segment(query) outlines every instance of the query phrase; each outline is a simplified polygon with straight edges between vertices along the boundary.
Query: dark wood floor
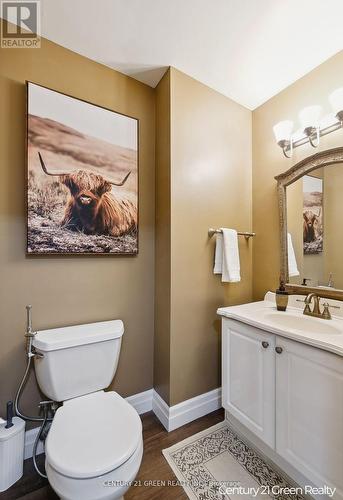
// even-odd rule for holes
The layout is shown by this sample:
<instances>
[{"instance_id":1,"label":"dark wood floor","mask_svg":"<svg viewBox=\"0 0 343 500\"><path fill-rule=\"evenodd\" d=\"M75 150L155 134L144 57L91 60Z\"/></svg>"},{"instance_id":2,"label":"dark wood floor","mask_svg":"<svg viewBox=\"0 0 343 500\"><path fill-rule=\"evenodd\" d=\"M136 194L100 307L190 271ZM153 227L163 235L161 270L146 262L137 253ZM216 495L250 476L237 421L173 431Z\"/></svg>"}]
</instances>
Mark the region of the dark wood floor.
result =
<instances>
[{"instance_id":1,"label":"dark wood floor","mask_svg":"<svg viewBox=\"0 0 343 500\"><path fill-rule=\"evenodd\" d=\"M223 410L218 410L169 433L164 428L152 412L142 415L144 443L144 454L142 464L137 479L143 484L149 481L157 480L166 482L175 480L175 476L162 454L162 449L167 448L178 442L223 420L224 416ZM31 459L24 462L24 475L17 483L4 493L0 493L0 500L11 500L15 499L28 500L57 500L58 498L49 485L47 481L39 477L34 470ZM131 487L125 496L125 500L161 500L188 499L181 486L143 486ZM39 455L39 461L40 467L44 462L44 455Z\"/></svg>"}]
</instances>

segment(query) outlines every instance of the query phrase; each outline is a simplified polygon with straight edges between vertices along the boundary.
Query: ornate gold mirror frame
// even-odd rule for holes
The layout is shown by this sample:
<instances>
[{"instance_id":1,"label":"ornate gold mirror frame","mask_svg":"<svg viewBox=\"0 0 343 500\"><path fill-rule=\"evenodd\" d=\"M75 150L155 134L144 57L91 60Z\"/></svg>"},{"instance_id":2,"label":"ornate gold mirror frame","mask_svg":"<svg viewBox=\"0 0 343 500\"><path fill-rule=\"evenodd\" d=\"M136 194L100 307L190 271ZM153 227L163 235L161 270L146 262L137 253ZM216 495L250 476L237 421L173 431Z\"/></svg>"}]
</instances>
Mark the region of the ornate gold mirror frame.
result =
<instances>
[{"instance_id":1,"label":"ornate gold mirror frame","mask_svg":"<svg viewBox=\"0 0 343 500\"><path fill-rule=\"evenodd\" d=\"M343 300L343 290L327 290L325 289L292 284L288 283L288 261L287 238L287 200L286 187L310 172L318 168L339 163L343 163L343 147L340 147L319 152L302 160L283 173L275 177L277 183L279 210L280 236L280 246L281 250L280 265L280 279L286 283L286 288L289 293L305 295L312 292L316 293L320 290L319 295L322 297Z\"/></svg>"}]
</instances>

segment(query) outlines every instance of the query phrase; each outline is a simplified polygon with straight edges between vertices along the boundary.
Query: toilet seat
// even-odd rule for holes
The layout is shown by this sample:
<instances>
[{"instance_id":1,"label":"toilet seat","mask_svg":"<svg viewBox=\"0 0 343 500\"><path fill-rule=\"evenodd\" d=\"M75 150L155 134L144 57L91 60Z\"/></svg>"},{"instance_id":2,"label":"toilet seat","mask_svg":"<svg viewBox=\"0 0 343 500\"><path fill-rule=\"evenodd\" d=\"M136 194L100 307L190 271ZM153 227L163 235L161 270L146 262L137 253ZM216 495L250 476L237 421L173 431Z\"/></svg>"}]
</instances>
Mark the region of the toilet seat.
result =
<instances>
[{"instance_id":1,"label":"toilet seat","mask_svg":"<svg viewBox=\"0 0 343 500\"><path fill-rule=\"evenodd\" d=\"M118 468L132 457L141 444L142 438L142 426L141 421L135 409L115 392L108 392L101 391L87 395L75 398L64 403L57 411L46 440L46 462L59 473L70 478L81 479L98 477Z\"/></svg>"}]
</instances>

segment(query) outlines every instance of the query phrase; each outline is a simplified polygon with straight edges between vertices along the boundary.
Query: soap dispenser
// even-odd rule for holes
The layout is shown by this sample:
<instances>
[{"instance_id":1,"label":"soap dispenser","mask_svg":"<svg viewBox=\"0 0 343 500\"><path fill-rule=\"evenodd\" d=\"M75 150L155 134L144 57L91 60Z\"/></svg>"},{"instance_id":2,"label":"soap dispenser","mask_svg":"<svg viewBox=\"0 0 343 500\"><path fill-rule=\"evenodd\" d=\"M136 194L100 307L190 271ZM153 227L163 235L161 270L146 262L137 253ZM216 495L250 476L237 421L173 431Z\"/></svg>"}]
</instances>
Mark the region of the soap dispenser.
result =
<instances>
[{"instance_id":1,"label":"soap dispenser","mask_svg":"<svg viewBox=\"0 0 343 500\"><path fill-rule=\"evenodd\" d=\"M276 302L277 310L280 311L286 311L288 303L288 295L289 295L285 288L285 284L281 279L279 287L276 291Z\"/></svg>"}]
</instances>

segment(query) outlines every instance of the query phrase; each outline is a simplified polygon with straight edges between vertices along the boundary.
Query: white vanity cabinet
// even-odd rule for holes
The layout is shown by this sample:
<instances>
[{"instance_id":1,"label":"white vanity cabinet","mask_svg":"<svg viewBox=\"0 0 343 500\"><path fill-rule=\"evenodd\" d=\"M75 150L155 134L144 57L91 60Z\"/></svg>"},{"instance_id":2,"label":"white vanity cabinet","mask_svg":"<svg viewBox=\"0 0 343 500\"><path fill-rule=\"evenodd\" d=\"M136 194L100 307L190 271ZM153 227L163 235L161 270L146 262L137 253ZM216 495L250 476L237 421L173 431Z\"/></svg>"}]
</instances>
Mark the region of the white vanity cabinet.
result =
<instances>
[{"instance_id":1,"label":"white vanity cabinet","mask_svg":"<svg viewBox=\"0 0 343 500\"><path fill-rule=\"evenodd\" d=\"M223 317L222 326L222 405L228 412L266 444L279 456L315 485L319 487L326 485L337 488L334 498L343 499L343 361L342 356L267 332L239 321Z\"/></svg>"},{"instance_id":2,"label":"white vanity cabinet","mask_svg":"<svg viewBox=\"0 0 343 500\"><path fill-rule=\"evenodd\" d=\"M276 336L276 345L282 350L276 357L276 452L288 461L307 478L317 485L324 484L337 487L343 496L343 366L342 357L301 343Z\"/></svg>"},{"instance_id":3,"label":"white vanity cabinet","mask_svg":"<svg viewBox=\"0 0 343 500\"><path fill-rule=\"evenodd\" d=\"M274 354L275 336L244 324L225 319L223 319L223 354L222 365L223 369L222 378L222 401L223 407L271 447L274 447L275 439L275 358Z\"/></svg>"}]
</instances>

